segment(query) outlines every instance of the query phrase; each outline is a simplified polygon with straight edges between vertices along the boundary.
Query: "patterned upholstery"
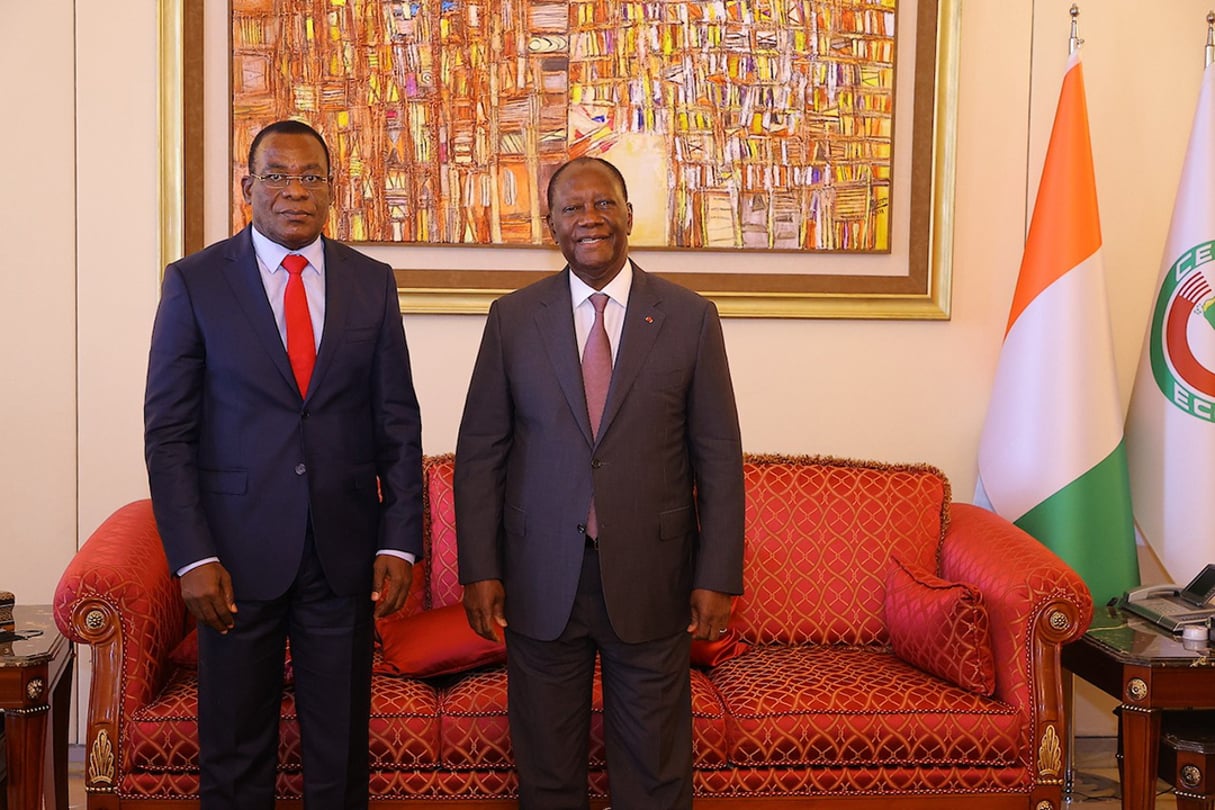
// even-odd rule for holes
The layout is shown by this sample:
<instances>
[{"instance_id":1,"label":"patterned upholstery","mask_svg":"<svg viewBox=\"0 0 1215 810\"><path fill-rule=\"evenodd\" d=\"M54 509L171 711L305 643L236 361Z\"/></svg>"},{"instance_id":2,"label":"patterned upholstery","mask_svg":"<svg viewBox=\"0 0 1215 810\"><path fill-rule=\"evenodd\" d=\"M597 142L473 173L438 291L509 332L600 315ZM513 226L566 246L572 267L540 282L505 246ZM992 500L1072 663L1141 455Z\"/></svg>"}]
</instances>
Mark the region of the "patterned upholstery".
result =
<instances>
[{"instance_id":1,"label":"patterned upholstery","mask_svg":"<svg viewBox=\"0 0 1215 810\"><path fill-rule=\"evenodd\" d=\"M1031 782L1030 776L1023 767L1002 768L983 764L968 768L923 766L911 767L887 766L870 768L834 767L781 767L737 768L725 770L697 770L694 774L694 791L697 796L737 797L741 808L750 808L759 797L833 795L883 796L882 805L866 804L866 808L896 806L895 798L923 797L918 807L935 807L932 797L944 794L993 793L1028 793ZM976 801L973 807L979 810L985 805Z\"/></svg>"},{"instance_id":2,"label":"patterned upholstery","mask_svg":"<svg viewBox=\"0 0 1215 810\"><path fill-rule=\"evenodd\" d=\"M980 591L964 583L953 583L926 572L909 570L895 558L888 574L885 607L887 628L895 655L910 664L977 694L990 695L994 689L994 663L992 659L988 616Z\"/></svg>"},{"instance_id":3,"label":"patterned upholstery","mask_svg":"<svg viewBox=\"0 0 1215 810\"><path fill-rule=\"evenodd\" d=\"M428 480L427 491L429 495L427 547L428 572L427 608L434 608L454 604L461 601L462 591L458 578L455 514L453 491L454 457L449 454L428 459L426 466Z\"/></svg>"},{"instance_id":4,"label":"patterned upholstery","mask_svg":"<svg viewBox=\"0 0 1215 810\"><path fill-rule=\"evenodd\" d=\"M1057 680L1059 645L1083 633L1092 611L1084 583L1039 543L989 512L951 502L948 481L933 468L807 458L751 457L747 462L745 594L737 600L731 624L751 648L711 669L690 669L693 699L696 795L736 799L741 807L784 796L851 795L906 800L919 808L931 807L937 795L1006 795L1032 800L1060 793L1039 741L1050 731L1065 739ZM90 700L87 775L91 808L137 807L140 799L178 799L198 796L196 674L167 660L189 627L176 583L168 573L148 501L123 506L96 531L64 572L55 598L56 620L69 639L93 645L94 686ZM425 680L376 675L369 732L372 798L487 800L514 796L516 788L507 723L505 670L499 666ZM987 697L964 691L895 657L884 620L885 579L891 556L982 592L991 622L996 691ZM426 459L426 556L416 568L405 614L459 603L450 455ZM298 798L303 784L293 690L288 683L283 694L278 791L281 798ZM591 722L589 794L607 796L601 688L596 674Z\"/></svg>"},{"instance_id":5,"label":"patterned upholstery","mask_svg":"<svg viewBox=\"0 0 1215 810\"><path fill-rule=\"evenodd\" d=\"M176 580L171 577L148 499L126 505L113 514L71 560L57 587L54 601L56 623L70 640L88 644L94 637L82 635L73 625L75 610L95 606L115 611L126 646L121 660L122 712L128 715L158 694L168 675L168 655L188 632L187 615Z\"/></svg>"},{"instance_id":6,"label":"patterned upholstery","mask_svg":"<svg viewBox=\"0 0 1215 810\"><path fill-rule=\"evenodd\" d=\"M739 766L784 765L912 765L1015 764L1021 719L1012 707L957 688L908 665L883 648L834 645L791 646L775 645L757 648L712 670L710 678L725 705L730 761Z\"/></svg>"},{"instance_id":7,"label":"patterned upholstery","mask_svg":"<svg viewBox=\"0 0 1215 810\"><path fill-rule=\"evenodd\" d=\"M744 567L744 592L735 605L742 635L750 642L795 644L812 643L868 644L886 642L882 612L885 574L892 554L912 564L935 571L937 551L946 521L949 489L943 474L928 467L894 466L847 462L815 463L811 460L773 457L753 460L746 465L746 545Z\"/></svg>"}]
</instances>

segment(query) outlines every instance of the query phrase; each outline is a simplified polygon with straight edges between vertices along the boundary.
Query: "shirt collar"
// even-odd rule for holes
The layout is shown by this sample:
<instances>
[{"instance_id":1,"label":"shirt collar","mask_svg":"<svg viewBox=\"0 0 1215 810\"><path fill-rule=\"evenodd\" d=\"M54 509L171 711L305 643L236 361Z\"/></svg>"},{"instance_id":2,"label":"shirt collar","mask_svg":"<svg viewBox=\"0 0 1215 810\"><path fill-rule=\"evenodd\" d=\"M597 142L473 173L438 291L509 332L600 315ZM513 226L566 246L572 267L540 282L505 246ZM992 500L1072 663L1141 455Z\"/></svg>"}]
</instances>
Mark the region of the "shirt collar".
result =
<instances>
[{"instance_id":1,"label":"shirt collar","mask_svg":"<svg viewBox=\"0 0 1215 810\"><path fill-rule=\"evenodd\" d=\"M254 227L250 227L255 253L269 273L273 274L277 272L284 257L289 254L298 254L303 256L308 260L309 265L321 274L324 264L324 252L323 239L319 236L313 242L297 250L291 250L273 241L264 235Z\"/></svg>"},{"instance_id":2,"label":"shirt collar","mask_svg":"<svg viewBox=\"0 0 1215 810\"><path fill-rule=\"evenodd\" d=\"M613 279L600 290L596 290L589 286L571 270L569 274L572 307L576 309L593 294L597 292L602 292L607 294L611 300L626 308L633 278L632 262L627 259L625 264Z\"/></svg>"}]
</instances>

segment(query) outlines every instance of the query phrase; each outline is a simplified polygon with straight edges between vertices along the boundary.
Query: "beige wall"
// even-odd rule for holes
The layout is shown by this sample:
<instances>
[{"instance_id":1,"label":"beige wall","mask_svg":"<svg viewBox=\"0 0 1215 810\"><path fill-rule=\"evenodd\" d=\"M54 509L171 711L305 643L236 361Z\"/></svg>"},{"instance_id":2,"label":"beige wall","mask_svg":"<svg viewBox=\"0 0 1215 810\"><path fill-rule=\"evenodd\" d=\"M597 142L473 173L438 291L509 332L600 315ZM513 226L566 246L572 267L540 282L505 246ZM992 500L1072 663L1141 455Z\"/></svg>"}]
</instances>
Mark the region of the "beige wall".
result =
<instances>
[{"instance_id":1,"label":"beige wall","mask_svg":"<svg viewBox=\"0 0 1215 810\"><path fill-rule=\"evenodd\" d=\"M23 601L48 602L60 571L75 550L77 531L77 400L76 359L78 318L75 171L75 62L72 45L73 9L68 2L6 4L0 32L0 71L7 122L0 130L5 159L0 210L5 235L0 273L0 454L0 590L13 590ZM65 38L57 44L41 34L54 31Z\"/></svg>"},{"instance_id":2,"label":"beige wall","mask_svg":"<svg viewBox=\"0 0 1215 810\"><path fill-rule=\"evenodd\" d=\"M5 383L0 403L4 461L0 468L0 585L28 602L49 602L59 572L78 543L116 506L146 495L141 456L141 401L145 358L159 271L157 172L157 2L104 3L44 0L6 5L0 41L5 107L12 112L3 133L5 188L0 207L7 233L0 312L0 367ZM974 486L976 448L1066 54L1069 0L1008 3L997 0L962 2L952 320L945 322L730 320L725 325L747 449L931 462L947 471L959 500L969 500ZM1175 0L1146 12L1133 0L1083 4L1084 57L1119 374L1123 394L1129 396L1202 67L1207 0ZM473 316L406 316L429 453L452 450L466 382L484 319ZM1081 732L1108 730L1107 707L1101 700L1082 704ZM208 2L208 37L223 42L225 2ZM223 105L222 71L209 84L209 106ZM214 140L209 160L225 161L226 149ZM211 237L223 236L222 214L207 226Z\"/></svg>"}]
</instances>

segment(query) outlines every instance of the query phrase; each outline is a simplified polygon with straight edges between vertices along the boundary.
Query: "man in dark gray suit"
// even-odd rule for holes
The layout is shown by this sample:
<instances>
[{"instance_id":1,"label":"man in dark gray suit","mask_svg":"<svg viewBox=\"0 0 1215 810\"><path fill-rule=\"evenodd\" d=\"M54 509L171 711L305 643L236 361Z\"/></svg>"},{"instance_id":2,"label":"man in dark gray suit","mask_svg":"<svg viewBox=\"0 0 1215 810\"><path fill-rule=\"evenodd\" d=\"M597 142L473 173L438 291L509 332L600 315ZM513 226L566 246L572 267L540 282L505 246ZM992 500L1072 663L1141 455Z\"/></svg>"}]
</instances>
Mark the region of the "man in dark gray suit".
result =
<instances>
[{"instance_id":1,"label":"man in dark gray suit","mask_svg":"<svg viewBox=\"0 0 1215 810\"><path fill-rule=\"evenodd\" d=\"M714 639L726 631L732 595L742 592L743 512L741 437L720 322L714 304L684 288L646 273L627 259L633 212L620 171L602 159L578 158L560 167L549 182L547 224L568 263L566 270L501 298L491 308L471 381L457 444L455 490L460 576L469 623L477 633L492 639L505 627L508 654L510 726L524 810L585 808L592 677L597 652L602 668L609 781L614 810L692 807L692 761L689 648L691 638Z\"/></svg>"},{"instance_id":2,"label":"man in dark gray suit","mask_svg":"<svg viewBox=\"0 0 1215 810\"><path fill-rule=\"evenodd\" d=\"M402 606L412 582L412 563L423 552L420 417L391 267L321 236L330 203L329 151L319 133L297 120L267 125L253 140L242 190L252 210L252 227L168 266L152 336L145 403L145 451L154 511L171 569L179 576L184 602L199 623L199 742L202 810L268 810L274 803L285 643L290 638L303 765L305 807L354 810L368 806L368 729L374 613L382 616Z\"/></svg>"}]
</instances>

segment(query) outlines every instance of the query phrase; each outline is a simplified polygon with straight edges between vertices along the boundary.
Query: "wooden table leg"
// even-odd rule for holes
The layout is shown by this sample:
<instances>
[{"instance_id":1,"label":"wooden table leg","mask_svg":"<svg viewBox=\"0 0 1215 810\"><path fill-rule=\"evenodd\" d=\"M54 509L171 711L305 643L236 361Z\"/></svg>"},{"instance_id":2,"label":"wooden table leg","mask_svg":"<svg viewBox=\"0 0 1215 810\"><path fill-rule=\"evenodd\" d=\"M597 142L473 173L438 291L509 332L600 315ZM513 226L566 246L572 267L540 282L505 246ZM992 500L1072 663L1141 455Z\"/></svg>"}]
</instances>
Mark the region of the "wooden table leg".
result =
<instances>
[{"instance_id":1,"label":"wooden table leg","mask_svg":"<svg viewBox=\"0 0 1215 810\"><path fill-rule=\"evenodd\" d=\"M5 710L7 745L8 793L8 805L10 810L40 810L42 802L43 773L47 726L47 706L28 710Z\"/></svg>"},{"instance_id":2,"label":"wooden table leg","mask_svg":"<svg viewBox=\"0 0 1215 810\"><path fill-rule=\"evenodd\" d=\"M1149 710L1125 705L1121 707L1120 723L1122 739L1121 744L1123 757L1122 768L1122 810L1153 810L1155 803L1155 791L1158 769L1158 752L1160 741L1161 711L1157 709Z\"/></svg>"},{"instance_id":3,"label":"wooden table leg","mask_svg":"<svg viewBox=\"0 0 1215 810\"><path fill-rule=\"evenodd\" d=\"M1071 671L1065 668L1062 671L1062 682L1064 721L1067 729L1067 737L1065 751L1064 782L1064 801L1069 801L1074 788L1075 772L1074 752L1075 746L1074 711L1074 677Z\"/></svg>"},{"instance_id":4,"label":"wooden table leg","mask_svg":"<svg viewBox=\"0 0 1215 810\"><path fill-rule=\"evenodd\" d=\"M50 733L47 737L47 748L45 756L44 785L49 786L44 799L46 810L68 810L68 737L73 660L69 658L50 698Z\"/></svg>"}]
</instances>

